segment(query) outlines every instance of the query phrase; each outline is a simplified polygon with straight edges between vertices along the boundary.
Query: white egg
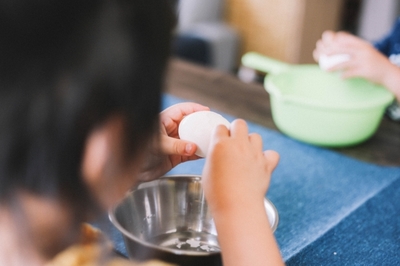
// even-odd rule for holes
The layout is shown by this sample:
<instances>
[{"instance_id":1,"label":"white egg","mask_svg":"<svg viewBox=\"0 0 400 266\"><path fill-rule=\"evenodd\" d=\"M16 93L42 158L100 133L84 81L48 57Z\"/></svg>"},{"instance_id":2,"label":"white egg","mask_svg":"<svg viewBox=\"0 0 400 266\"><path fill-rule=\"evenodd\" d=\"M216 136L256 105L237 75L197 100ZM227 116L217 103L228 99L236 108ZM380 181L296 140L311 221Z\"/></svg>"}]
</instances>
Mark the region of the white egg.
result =
<instances>
[{"instance_id":1,"label":"white egg","mask_svg":"<svg viewBox=\"0 0 400 266\"><path fill-rule=\"evenodd\" d=\"M180 139L189 141L195 143L197 146L196 156L205 157L208 151L209 145L211 140L211 136L214 129L219 125L225 125L229 129L230 125L229 121L219 114L211 111L200 111L191 114L183 118L179 125L178 132Z\"/></svg>"},{"instance_id":2,"label":"white egg","mask_svg":"<svg viewBox=\"0 0 400 266\"><path fill-rule=\"evenodd\" d=\"M321 55L319 58L319 65L321 69L326 71L327 70L336 65L347 61L350 60L350 55L346 54L337 54L329 56L325 55Z\"/></svg>"}]
</instances>

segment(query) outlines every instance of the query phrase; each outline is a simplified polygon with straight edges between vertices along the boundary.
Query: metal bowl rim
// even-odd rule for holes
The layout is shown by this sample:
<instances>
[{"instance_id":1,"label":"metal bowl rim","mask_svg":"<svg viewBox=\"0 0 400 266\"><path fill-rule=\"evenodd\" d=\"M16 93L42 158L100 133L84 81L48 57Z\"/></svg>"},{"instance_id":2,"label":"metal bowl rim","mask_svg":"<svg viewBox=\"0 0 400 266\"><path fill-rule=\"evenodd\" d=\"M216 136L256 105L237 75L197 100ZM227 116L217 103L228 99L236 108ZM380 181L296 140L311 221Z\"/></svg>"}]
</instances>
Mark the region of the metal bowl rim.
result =
<instances>
[{"instance_id":1,"label":"metal bowl rim","mask_svg":"<svg viewBox=\"0 0 400 266\"><path fill-rule=\"evenodd\" d=\"M175 249L163 247L144 241L140 239L128 231L122 226L120 224L115 216L115 211L116 209L122 201L109 210L108 215L109 219L114 226L122 233L124 237L127 237L136 242L146 247L164 251L170 253L178 255L182 255L205 256L209 256L221 253L219 251L211 252L190 251L182 250L182 251ZM179 174L174 175L169 175L163 176L155 180L149 181L150 182L160 181L161 179L165 180L170 179L175 179L175 180L179 177L185 179L201 180L202 176L190 174L185 175ZM273 210L275 214L275 221L271 228L274 233L278 225L279 221L279 215L277 210L273 203L268 199L264 197L264 203L267 202ZM129 191L128 194L132 192L133 191ZM137 186L140 187L140 184Z\"/></svg>"}]
</instances>

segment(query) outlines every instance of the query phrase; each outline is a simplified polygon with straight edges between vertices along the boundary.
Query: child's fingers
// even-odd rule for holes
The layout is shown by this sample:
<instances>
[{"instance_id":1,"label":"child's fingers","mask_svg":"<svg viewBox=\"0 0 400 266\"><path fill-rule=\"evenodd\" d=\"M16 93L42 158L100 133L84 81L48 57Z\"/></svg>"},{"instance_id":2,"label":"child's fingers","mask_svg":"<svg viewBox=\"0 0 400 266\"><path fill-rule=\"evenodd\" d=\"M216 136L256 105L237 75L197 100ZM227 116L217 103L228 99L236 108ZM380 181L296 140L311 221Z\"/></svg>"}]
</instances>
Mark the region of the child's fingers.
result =
<instances>
[{"instance_id":1,"label":"child's fingers","mask_svg":"<svg viewBox=\"0 0 400 266\"><path fill-rule=\"evenodd\" d=\"M196 144L178 139L169 137L165 135L164 134L161 138L161 149L163 153L170 155L193 156L195 152L196 152L197 148Z\"/></svg>"},{"instance_id":2,"label":"child's fingers","mask_svg":"<svg viewBox=\"0 0 400 266\"><path fill-rule=\"evenodd\" d=\"M341 76L344 80L345 79L356 77L360 77L361 76L359 72L355 69L348 69L344 71L343 71Z\"/></svg>"},{"instance_id":3,"label":"child's fingers","mask_svg":"<svg viewBox=\"0 0 400 266\"><path fill-rule=\"evenodd\" d=\"M268 170L271 174L272 173L278 164L280 156L279 155L276 151L271 150L268 150L264 151L264 157L266 158L267 166L267 172Z\"/></svg>"},{"instance_id":4,"label":"child's fingers","mask_svg":"<svg viewBox=\"0 0 400 266\"><path fill-rule=\"evenodd\" d=\"M160 115L160 120L166 130L167 134L169 134L176 129L177 126L183 118L185 116L198 111L207 111L210 109L207 107L196 103L188 102L184 102L186 103L181 103L171 106L168 108L162 111Z\"/></svg>"},{"instance_id":5,"label":"child's fingers","mask_svg":"<svg viewBox=\"0 0 400 266\"><path fill-rule=\"evenodd\" d=\"M247 125L245 121L241 119L236 119L231 123L230 134L232 137L236 138L247 137L248 135L248 129Z\"/></svg>"},{"instance_id":6,"label":"child's fingers","mask_svg":"<svg viewBox=\"0 0 400 266\"><path fill-rule=\"evenodd\" d=\"M222 125L219 125L214 129L212 141L217 142L224 138L228 137L230 136L230 132L228 128L226 126Z\"/></svg>"},{"instance_id":7,"label":"child's fingers","mask_svg":"<svg viewBox=\"0 0 400 266\"><path fill-rule=\"evenodd\" d=\"M344 79L346 79L350 77L354 77L357 76L359 71L357 65L357 61L355 60L350 60L336 65L330 68L328 71L342 71L341 76Z\"/></svg>"},{"instance_id":8,"label":"child's fingers","mask_svg":"<svg viewBox=\"0 0 400 266\"><path fill-rule=\"evenodd\" d=\"M365 42L364 40L356 36L346 32L338 32L335 37L334 41L336 45L341 45L347 47L353 47L356 45L358 45Z\"/></svg>"},{"instance_id":9,"label":"child's fingers","mask_svg":"<svg viewBox=\"0 0 400 266\"><path fill-rule=\"evenodd\" d=\"M314 49L313 52L313 57L316 62L318 62L321 54L319 50L318 49Z\"/></svg>"},{"instance_id":10,"label":"child's fingers","mask_svg":"<svg viewBox=\"0 0 400 266\"><path fill-rule=\"evenodd\" d=\"M171 106L162 111L161 114L163 116L167 115L167 117L168 117L175 120L192 113L198 111L202 111L209 110L209 107L199 104L192 102L185 102L183 103L179 103Z\"/></svg>"},{"instance_id":11,"label":"child's fingers","mask_svg":"<svg viewBox=\"0 0 400 266\"><path fill-rule=\"evenodd\" d=\"M335 32L328 30L326 31L324 31L321 38L324 43L330 43L334 41L335 37Z\"/></svg>"},{"instance_id":12,"label":"child's fingers","mask_svg":"<svg viewBox=\"0 0 400 266\"><path fill-rule=\"evenodd\" d=\"M327 71L332 72L337 71L341 71L351 68L352 64L352 63L350 60L345 62L339 63L338 64L331 66L333 67L328 68Z\"/></svg>"},{"instance_id":13,"label":"child's fingers","mask_svg":"<svg viewBox=\"0 0 400 266\"><path fill-rule=\"evenodd\" d=\"M249 133L249 140L250 142L255 148L263 150L262 149L262 143L263 143L262 139L260 135L255 133L251 133L250 135Z\"/></svg>"}]
</instances>

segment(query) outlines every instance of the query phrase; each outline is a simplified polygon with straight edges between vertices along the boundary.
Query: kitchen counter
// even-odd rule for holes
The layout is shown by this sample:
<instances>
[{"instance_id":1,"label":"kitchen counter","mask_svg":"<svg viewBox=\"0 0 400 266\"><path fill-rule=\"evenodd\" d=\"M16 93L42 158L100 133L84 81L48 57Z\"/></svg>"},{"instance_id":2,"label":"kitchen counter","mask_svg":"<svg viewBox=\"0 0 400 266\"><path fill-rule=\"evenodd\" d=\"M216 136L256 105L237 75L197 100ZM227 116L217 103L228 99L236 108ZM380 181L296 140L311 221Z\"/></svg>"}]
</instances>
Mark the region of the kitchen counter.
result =
<instances>
[{"instance_id":1,"label":"kitchen counter","mask_svg":"<svg viewBox=\"0 0 400 266\"><path fill-rule=\"evenodd\" d=\"M270 105L269 96L260 82L248 83L244 83L232 74L214 70L200 66L177 59L173 59L170 63L167 77L166 92L178 97L208 106L213 109L247 120L274 130L278 131L272 119ZM391 121L384 117L376 133L370 139L363 143L352 147L330 149L339 153L362 161L385 166L400 166L400 123Z\"/></svg>"}]
</instances>

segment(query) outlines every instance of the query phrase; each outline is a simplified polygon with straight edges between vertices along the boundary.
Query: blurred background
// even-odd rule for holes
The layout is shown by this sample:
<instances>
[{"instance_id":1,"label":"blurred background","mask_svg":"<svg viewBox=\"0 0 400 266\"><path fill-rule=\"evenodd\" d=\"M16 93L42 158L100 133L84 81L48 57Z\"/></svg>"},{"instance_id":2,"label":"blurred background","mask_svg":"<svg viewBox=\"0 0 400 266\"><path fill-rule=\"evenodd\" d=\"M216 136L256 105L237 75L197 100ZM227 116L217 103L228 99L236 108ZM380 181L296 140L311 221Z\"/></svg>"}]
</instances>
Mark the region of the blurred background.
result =
<instances>
[{"instance_id":1,"label":"blurred background","mask_svg":"<svg viewBox=\"0 0 400 266\"><path fill-rule=\"evenodd\" d=\"M240 65L240 58L245 52L254 51L292 64L309 63L315 63L312 57L312 52L323 31L328 30L345 30L372 42L381 38L387 34L400 13L400 1L396 0L256 0L170 0L176 10L178 19L173 46L173 52L176 57L209 67L228 72L236 72Z\"/></svg>"}]
</instances>

